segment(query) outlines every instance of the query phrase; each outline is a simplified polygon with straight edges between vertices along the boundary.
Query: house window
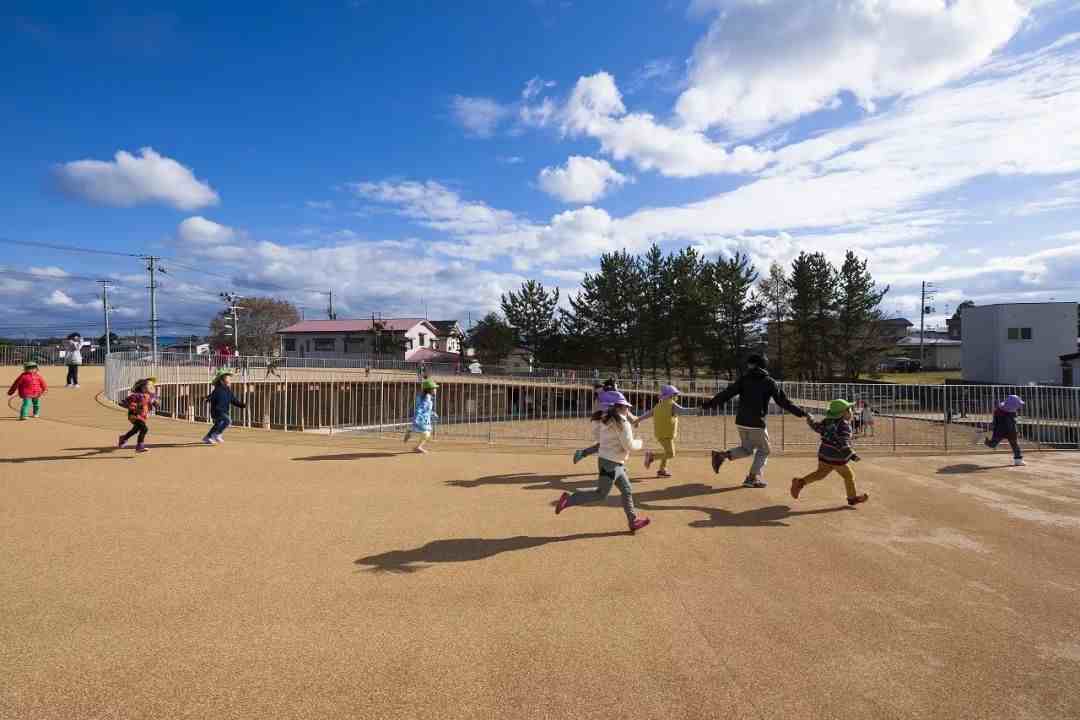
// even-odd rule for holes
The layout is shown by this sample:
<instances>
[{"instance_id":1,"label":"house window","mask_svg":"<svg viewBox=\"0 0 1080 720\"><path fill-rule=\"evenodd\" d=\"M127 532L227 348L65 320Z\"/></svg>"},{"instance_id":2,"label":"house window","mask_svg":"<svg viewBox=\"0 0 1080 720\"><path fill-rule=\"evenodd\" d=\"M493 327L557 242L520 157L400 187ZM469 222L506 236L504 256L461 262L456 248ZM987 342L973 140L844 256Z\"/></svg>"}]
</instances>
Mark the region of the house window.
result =
<instances>
[{"instance_id":1,"label":"house window","mask_svg":"<svg viewBox=\"0 0 1080 720\"><path fill-rule=\"evenodd\" d=\"M1007 328L1007 338L1010 340L1032 340L1033 337L1032 332L1032 328L1026 327L1016 328L1018 327Z\"/></svg>"},{"instance_id":2,"label":"house window","mask_svg":"<svg viewBox=\"0 0 1080 720\"><path fill-rule=\"evenodd\" d=\"M336 349L336 341L332 338L316 338L314 341L314 350L317 352L334 352Z\"/></svg>"},{"instance_id":3,"label":"house window","mask_svg":"<svg viewBox=\"0 0 1080 720\"><path fill-rule=\"evenodd\" d=\"M295 352L296 348L296 340L293 338L289 338L284 340L284 350L287 352Z\"/></svg>"},{"instance_id":4,"label":"house window","mask_svg":"<svg viewBox=\"0 0 1080 720\"><path fill-rule=\"evenodd\" d=\"M419 346L424 348L425 344L426 334L422 332L420 333L419 334Z\"/></svg>"}]
</instances>

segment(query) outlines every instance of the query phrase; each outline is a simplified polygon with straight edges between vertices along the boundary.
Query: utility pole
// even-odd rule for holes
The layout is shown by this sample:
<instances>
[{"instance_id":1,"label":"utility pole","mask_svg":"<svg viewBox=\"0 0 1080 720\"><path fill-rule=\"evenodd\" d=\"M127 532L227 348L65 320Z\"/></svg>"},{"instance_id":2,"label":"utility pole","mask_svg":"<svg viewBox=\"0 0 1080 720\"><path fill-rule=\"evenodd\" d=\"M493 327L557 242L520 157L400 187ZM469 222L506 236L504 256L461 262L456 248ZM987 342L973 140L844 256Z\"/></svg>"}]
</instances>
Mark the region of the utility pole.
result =
<instances>
[{"instance_id":1,"label":"utility pole","mask_svg":"<svg viewBox=\"0 0 1080 720\"><path fill-rule=\"evenodd\" d=\"M107 291L108 287L111 283L107 280L102 280L97 282L102 285L102 296L104 317L105 337L105 351L106 357L111 353L110 333L109 310Z\"/></svg>"},{"instance_id":2,"label":"utility pole","mask_svg":"<svg viewBox=\"0 0 1080 720\"><path fill-rule=\"evenodd\" d=\"M155 265L160 259L160 257L149 255L143 257L147 262L147 269L149 274L150 308L151 315L150 322L153 361L156 363L158 358L158 321L156 299L156 272L160 269Z\"/></svg>"},{"instance_id":3,"label":"utility pole","mask_svg":"<svg viewBox=\"0 0 1080 720\"><path fill-rule=\"evenodd\" d=\"M920 365L925 364L925 316L933 310L927 304L928 298L932 303L934 292L934 285L930 282L923 281L922 284L920 310Z\"/></svg>"},{"instance_id":4,"label":"utility pole","mask_svg":"<svg viewBox=\"0 0 1080 720\"><path fill-rule=\"evenodd\" d=\"M332 320L336 320L336 314L333 307L333 291L331 287L328 292L329 303L328 308L328 319Z\"/></svg>"},{"instance_id":5,"label":"utility pole","mask_svg":"<svg viewBox=\"0 0 1080 720\"><path fill-rule=\"evenodd\" d=\"M228 303L231 316L225 323L226 328L230 328L232 331L234 339L234 353L238 356L240 355L239 336L239 311L245 308L236 304L239 296L233 293L220 293L220 297ZM231 328L229 323L231 319Z\"/></svg>"}]
</instances>

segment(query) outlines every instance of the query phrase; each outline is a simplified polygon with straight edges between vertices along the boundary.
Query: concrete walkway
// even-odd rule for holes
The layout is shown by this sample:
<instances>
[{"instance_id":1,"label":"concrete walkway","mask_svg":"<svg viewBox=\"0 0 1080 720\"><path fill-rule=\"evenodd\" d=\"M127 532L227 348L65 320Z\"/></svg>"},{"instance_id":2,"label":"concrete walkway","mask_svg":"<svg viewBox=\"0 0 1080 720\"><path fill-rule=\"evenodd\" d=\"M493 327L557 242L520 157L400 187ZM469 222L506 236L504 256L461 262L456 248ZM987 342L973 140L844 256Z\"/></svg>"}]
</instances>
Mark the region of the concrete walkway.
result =
<instances>
[{"instance_id":1,"label":"concrete walkway","mask_svg":"<svg viewBox=\"0 0 1080 720\"><path fill-rule=\"evenodd\" d=\"M64 389L62 368L45 368L52 385L41 420L18 423L9 408L0 426L0 718L33 720L99 718L403 718L800 718L1073 718L1080 710L1080 454L1032 454L1028 468L1010 468L1008 454L868 459L855 468L869 504L849 510L838 478L809 487L798 502L786 494L790 477L811 469L811 457L776 458L768 467L769 489L742 490L745 462L713 475L702 457L678 458L673 479L653 478L632 458L636 498L654 524L634 537L626 533L617 493L602 506L573 508L557 518L550 507L562 490L592 486L595 468L560 455L434 447L431 455L400 454L402 445L263 431L230 430L222 447L196 445L206 426L155 419L145 456L114 448L125 416L96 402L101 372L87 367L81 390Z\"/></svg>"}]
</instances>

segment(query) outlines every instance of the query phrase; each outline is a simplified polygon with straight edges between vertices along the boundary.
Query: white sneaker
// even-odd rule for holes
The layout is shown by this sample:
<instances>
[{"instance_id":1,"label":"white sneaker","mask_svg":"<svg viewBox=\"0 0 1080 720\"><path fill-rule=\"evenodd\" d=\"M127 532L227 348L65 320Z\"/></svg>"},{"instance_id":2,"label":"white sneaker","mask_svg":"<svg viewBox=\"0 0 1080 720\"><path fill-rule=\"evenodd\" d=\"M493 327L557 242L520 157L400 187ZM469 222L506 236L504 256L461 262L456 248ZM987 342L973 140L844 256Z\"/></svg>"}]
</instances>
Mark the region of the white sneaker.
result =
<instances>
[{"instance_id":1,"label":"white sneaker","mask_svg":"<svg viewBox=\"0 0 1080 720\"><path fill-rule=\"evenodd\" d=\"M71 387L78 388L81 386L79 384L75 384Z\"/></svg>"},{"instance_id":2,"label":"white sneaker","mask_svg":"<svg viewBox=\"0 0 1080 720\"><path fill-rule=\"evenodd\" d=\"M215 435L211 438L215 444L221 444L224 442L222 436L220 435Z\"/></svg>"},{"instance_id":3,"label":"white sneaker","mask_svg":"<svg viewBox=\"0 0 1080 720\"><path fill-rule=\"evenodd\" d=\"M214 445L215 443L213 439L209 437L204 437L202 441L205 444L210 445Z\"/></svg>"},{"instance_id":4,"label":"white sneaker","mask_svg":"<svg viewBox=\"0 0 1080 720\"><path fill-rule=\"evenodd\" d=\"M1014 458L1013 463L1014 466L1024 466L1027 464L1026 463L1023 458Z\"/></svg>"}]
</instances>

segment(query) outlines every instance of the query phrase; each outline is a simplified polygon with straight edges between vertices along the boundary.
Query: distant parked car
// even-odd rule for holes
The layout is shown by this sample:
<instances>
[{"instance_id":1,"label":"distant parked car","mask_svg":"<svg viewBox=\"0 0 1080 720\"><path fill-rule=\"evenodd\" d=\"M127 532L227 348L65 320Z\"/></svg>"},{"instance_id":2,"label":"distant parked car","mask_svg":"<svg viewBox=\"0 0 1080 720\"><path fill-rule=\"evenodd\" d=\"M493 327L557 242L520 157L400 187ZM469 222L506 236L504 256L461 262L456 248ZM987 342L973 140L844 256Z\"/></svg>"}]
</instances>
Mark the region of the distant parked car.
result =
<instances>
[{"instance_id":1,"label":"distant parked car","mask_svg":"<svg viewBox=\"0 0 1080 720\"><path fill-rule=\"evenodd\" d=\"M479 362L474 361L468 365L468 372L472 374L482 374L482 370L481 366Z\"/></svg>"},{"instance_id":2,"label":"distant parked car","mask_svg":"<svg viewBox=\"0 0 1080 720\"><path fill-rule=\"evenodd\" d=\"M902 357L894 357L883 360L879 365L879 371L884 372L917 372L921 370L922 366L920 361L912 358Z\"/></svg>"}]
</instances>

